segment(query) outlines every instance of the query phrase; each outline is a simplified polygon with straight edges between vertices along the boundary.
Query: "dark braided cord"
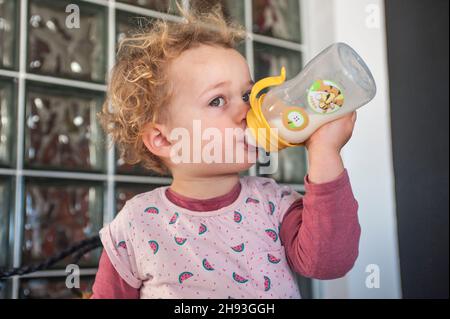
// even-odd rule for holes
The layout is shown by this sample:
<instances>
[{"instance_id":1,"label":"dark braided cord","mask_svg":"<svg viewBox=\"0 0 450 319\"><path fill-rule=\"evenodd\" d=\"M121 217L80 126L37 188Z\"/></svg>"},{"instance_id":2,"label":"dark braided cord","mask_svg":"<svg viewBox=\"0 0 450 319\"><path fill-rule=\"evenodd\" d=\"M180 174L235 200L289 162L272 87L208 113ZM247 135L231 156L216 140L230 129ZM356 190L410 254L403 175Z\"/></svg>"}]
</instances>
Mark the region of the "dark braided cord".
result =
<instances>
[{"instance_id":1,"label":"dark braided cord","mask_svg":"<svg viewBox=\"0 0 450 319\"><path fill-rule=\"evenodd\" d=\"M5 271L0 269L0 279L8 278L14 276L20 276L39 271L48 269L49 268L58 262L75 253L77 253L75 258L77 262L85 253L101 246L101 241L99 235L83 240L69 247L57 254L48 258L42 262L38 264L31 265L27 265L19 268L15 268Z\"/></svg>"},{"instance_id":2,"label":"dark braided cord","mask_svg":"<svg viewBox=\"0 0 450 319\"><path fill-rule=\"evenodd\" d=\"M80 260L83 256L89 252L98 248L101 247L101 242L99 241L100 242L95 242L88 245L77 251L74 255L72 259L72 263L74 264L78 264Z\"/></svg>"}]
</instances>

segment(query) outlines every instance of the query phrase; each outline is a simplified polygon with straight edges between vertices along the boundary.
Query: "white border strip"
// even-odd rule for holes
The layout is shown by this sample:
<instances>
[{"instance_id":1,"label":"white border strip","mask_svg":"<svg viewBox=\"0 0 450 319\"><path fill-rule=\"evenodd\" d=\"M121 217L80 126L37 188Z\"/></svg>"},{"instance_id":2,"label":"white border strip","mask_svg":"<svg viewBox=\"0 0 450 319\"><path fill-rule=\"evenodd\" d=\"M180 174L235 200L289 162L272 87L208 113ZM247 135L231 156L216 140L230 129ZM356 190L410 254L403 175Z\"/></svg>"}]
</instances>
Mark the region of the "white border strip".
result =
<instances>
[{"instance_id":1,"label":"white border strip","mask_svg":"<svg viewBox=\"0 0 450 319\"><path fill-rule=\"evenodd\" d=\"M22 169L19 174L23 177L47 178L79 180L98 182L104 182L108 181L108 174L85 173L79 172L57 171L36 170ZM121 175L111 175L113 182L128 183L159 185L165 185L172 182L172 178L165 177L147 176ZM19 171L15 169L4 168L0 168L0 175L9 176L16 176Z\"/></svg>"},{"instance_id":2,"label":"white border strip","mask_svg":"<svg viewBox=\"0 0 450 319\"><path fill-rule=\"evenodd\" d=\"M249 37L255 41L261 43L279 47L291 50L303 52L305 51L305 46L302 44L297 43L281 39L273 38L263 35L261 35L253 33L249 33Z\"/></svg>"},{"instance_id":3,"label":"white border strip","mask_svg":"<svg viewBox=\"0 0 450 319\"><path fill-rule=\"evenodd\" d=\"M115 213L115 187L114 183L115 163L115 146L111 142L111 137L108 135L108 144L112 146L108 148L106 161L107 167L107 179L104 203L104 209L103 222L105 225L113 220ZM115 0L110 0L108 8L108 49L107 47L108 57L107 61L108 65L107 69L108 71L108 81L109 79L109 75L114 65L115 61L116 35L116 12L115 7L116 5Z\"/></svg>"},{"instance_id":4,"label":"white border strip","mask_svg":"<svg viewBox=\"0 0 450 319\"><path fill-rule=\"evenodd\" d=\"M107 86L103 84L74 80L64 78L60 78L52 76L42 75L30 73L22 72L0 69L0 76L15 78L23 77L24 80L34 81L49 84L66 86L71 87L95 91L106 92Z\"/></svg>"},{"instance_id":5,"label":"white border strip","mask_svg":"<svg viewBox=\"0 0 450 319\"><path fill-rule=\"evenodd\" d=\"M20 17L19 35L20 39L19 50L19 70L17 116L17 145L16 162L17 174L15 180L15 204L14 235L13 258L13 267L20 267L21 261L21 251L23 223L23 203L24 185L22 179L22 175L24 146L22 142L24 139L24 132L25 102L25 79L26 65L27 43L27 25L28 21L27 16L28 4L28 0L21 0L20 4L16 1L16 5L20 5ZM12 298L17 300L19 291L19 283L17 278L13 278L12 293Z\"/></svg>"},{"instance_id":6,"label":"white border strip","mask_svg":"<svg viewBox=\"0 0 450 319\"><path fill-rule=\"evenodd\" d=\"M41 82L49 84L68 86L83 89L99 91L106 92L106 85L89 82L68 79L55 77L51 76L34 74L30 73L24 74L24 79L27 80Z\"/></svg>"},{"instance_id":7,"label":"white border strip","mask_svg":"<svg viewBox=\"0 0 450 319\"><path fill-rule=\"evenodd\" d=\"M336 280L320 281L317 293L323 298L373 299L378 298L401 298L401 281L399 263L394 180L390 123L390 109L387 61L386 34L384 19L384 0L315 0L310 3L317 8L329 8L329 12L321 12L323 21L329 21L330 26L316 20L312 21L315 25L311 35L314 41L314 53L333 42L346 42L358 52L369 66L377 83L378 91L373 101L358 110L358 119L353 136L342 152L345 165L348 170L354 194L359 204L359 220L362 230L358 258L352 270L343 278ZM373 276L379 275L380 287L367 286L366 281L372 273ZM380 19L379 27L367 25L366 20L371 13ZM329 30L333 31L331 40L323 37Z\"/></svg>"},{"instance_id":8,"label":"white border strip","mask_svg":"<svg viewBox=\"0 0 450 319\"><path fill-rule=\"evenodd\" d=\"M53 277L65 277L69 274L64 270L58 270L52 270L40 271L33 273L21 276L15 276L15 277L23 279L40 278L44 277L48 278ZM84 276L92 276L96 275L98 269L94 268L80 268L80 272L79 273L81 277Z\"/></svg>"}]
</instances>

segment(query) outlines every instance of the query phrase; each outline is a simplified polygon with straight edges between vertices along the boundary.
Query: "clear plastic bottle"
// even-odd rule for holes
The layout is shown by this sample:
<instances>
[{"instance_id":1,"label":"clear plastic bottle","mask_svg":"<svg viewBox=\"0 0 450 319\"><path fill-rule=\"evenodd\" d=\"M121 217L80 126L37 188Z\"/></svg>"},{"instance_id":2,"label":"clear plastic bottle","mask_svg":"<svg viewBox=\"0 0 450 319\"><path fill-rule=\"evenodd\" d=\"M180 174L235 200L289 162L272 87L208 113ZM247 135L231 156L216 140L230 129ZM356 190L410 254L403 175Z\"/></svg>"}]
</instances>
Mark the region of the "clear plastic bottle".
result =
<instances>
[{"instance_id":1,"label":"clear plastic bottle","mask_svg":"<svg viewBox=\"0 0 450 319\"><path fill-rule=\"evenodd\" d=\"M376 93L376 84L370 71L360 56L349 46L343 43L335 43L324 50L306 65L302 71L294 78L285 82L285 69L283 68L281 76L263 79L256 84L251 95L251 109L247 117L247 123L255 139L251 144L258 145L269 151L275 151L288 147L301 145L306 140L321 126L326 123L342 117L366 104L373 99ZM263 137L255 131L262 128L269 129L269 125L278 134L274 136L271 129L272 142L268 141L269 134ZM257 98L258 94L266 87L274 86L268 93ZM274 138L279 143L273 143Z\"/></svg>"}]
</instances>

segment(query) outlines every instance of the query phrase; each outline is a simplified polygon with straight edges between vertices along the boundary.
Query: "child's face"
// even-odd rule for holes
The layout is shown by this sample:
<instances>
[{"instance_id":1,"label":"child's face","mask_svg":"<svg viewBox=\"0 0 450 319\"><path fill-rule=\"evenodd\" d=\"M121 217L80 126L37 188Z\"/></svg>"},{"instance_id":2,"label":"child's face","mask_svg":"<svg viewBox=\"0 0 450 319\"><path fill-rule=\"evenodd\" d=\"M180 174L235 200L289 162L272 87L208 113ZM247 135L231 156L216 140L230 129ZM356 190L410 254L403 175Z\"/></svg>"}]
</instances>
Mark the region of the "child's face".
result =
<instances>
[{"instance_id":1,"label":"child's face","mask_svg":"<svg viewBox=\"0 0 450 319\"><path fill-rule=\"evenodd\" d=\"M234 137L231 145L225 145L226 129L239 129L243 131L247 128L246 117L249 108L249 97L253 83L247 62L237 50L203 45L186 51L170 64L169 75L173 85L173 98L170 105L167 126L168 131L178 128L185 128L190 133L190 139L191 159L195 143L200 143L203 154L218 154L206 149L206 145L211 145L212 135L199 142L194 133L194 120L201 124L202 136L208 128L220 133L222 141L220 145L222 156L217 157L222 159L221 163L207 163L203 157L201 163L181 164L171 165L172 173L174 169L187 169L190 174L208 175L234 173L247 170L254 164L256 156L255 151L247 148L243 136ZM226 162L225 154L229 154L233 152L233 163ZM243 161L239 160L238 152L243 152ZM174 146L173 140L167 138Z\"/></svg>"}]
</instances>

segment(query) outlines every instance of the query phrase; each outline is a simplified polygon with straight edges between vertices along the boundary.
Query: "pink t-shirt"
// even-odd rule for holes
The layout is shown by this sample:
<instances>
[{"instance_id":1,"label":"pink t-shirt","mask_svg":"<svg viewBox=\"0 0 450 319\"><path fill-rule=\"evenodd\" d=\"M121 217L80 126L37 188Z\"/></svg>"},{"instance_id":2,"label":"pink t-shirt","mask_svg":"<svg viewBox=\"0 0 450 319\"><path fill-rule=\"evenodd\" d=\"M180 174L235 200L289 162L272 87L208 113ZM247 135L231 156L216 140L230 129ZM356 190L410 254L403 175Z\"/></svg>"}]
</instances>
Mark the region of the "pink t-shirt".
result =
<instances>
[{"instance_id":1,"label":"pink t-shirt","mask_svg":"<svg viewBox=\"0 0 450 319\"><path fill-rule=\"evenodd\" d=\"M312 184L305 175L305 185L306 195L294 201L284 214L279 236L285 251L288 264L292 270L307 277L322 279L335 279L343 276L352 268L358 254L358 247L360 232L360 228L357 215L358 205L353 195L346 169L336 180L322 184ZM100 260L99 267L93 289L93 299L105 298L112 299L131 299L140 298L140 290L143 286L137 287L131 286L123 279L123 275L117 272L117 265L112 265L108 250L105 249ZM174 192L169 188L165 186L165 195L174 205L191 211L204 212L226 208L236 202L241 192L241 181L227 195L205 200L199 200L188 198ZM126 243L120 243L124 247ZM275 184L277 188L281 187Z\"/></svg>"},{"instance_id":2,"label":"pink t-shirt","mask_svg":"<svg viewBox=\"0 0 450 319\"><path fill-rule=\"evenodd\" d=\"M167 186L139 195L128 201L114 221L100 231L101 240L110 259L116 270L129 285L135 288L140 288L140 298L301 298L294 275L287 262L284 250L279 237L280 225L286 211L301 195L287 186L278 186L273 179L258 177L243 177L241 180L242 188L238 198L230 205L217 210L206 212L191 211L175 205L166 196Z\"/></svg>"}]
</instances>

